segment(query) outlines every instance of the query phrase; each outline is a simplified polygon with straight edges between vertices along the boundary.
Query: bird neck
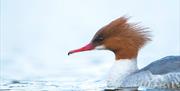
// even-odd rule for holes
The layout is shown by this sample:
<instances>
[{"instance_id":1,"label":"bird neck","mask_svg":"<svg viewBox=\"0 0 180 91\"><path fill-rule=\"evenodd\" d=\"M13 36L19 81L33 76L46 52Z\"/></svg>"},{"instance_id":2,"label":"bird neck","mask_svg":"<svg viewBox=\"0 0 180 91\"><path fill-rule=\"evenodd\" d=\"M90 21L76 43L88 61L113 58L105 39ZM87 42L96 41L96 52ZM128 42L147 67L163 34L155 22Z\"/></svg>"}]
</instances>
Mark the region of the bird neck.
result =
<instances>
[{"instance_id":1,"label":"bird neck","mask_svg":"<svg viewBox=\"0 0 180 91\"><path fill-rule=\"evenodd\" d=\"M132 73L137 71L138 70L137 63L136 59L120 59L116 61L115 61L113 65L110 70L107 82L109 84L106 84L110 87L114 86L113 87L119 82L120 82L126 77Z\"/></svg>"},{"instance_id":2,"label":"bird neck","mask_svg":"<svg viewBox=\"0 0 180 91\"><path fill-rule=\"evenodd\" d=\"M138 49L132 49L134 50L130 49L124 49L122 50L114 51L115 57L117 62L118 61L122 61L122 59L127 59L131 60L132 58L132 61L136 60L138 53Z\"/></svg>"}]
</instances>

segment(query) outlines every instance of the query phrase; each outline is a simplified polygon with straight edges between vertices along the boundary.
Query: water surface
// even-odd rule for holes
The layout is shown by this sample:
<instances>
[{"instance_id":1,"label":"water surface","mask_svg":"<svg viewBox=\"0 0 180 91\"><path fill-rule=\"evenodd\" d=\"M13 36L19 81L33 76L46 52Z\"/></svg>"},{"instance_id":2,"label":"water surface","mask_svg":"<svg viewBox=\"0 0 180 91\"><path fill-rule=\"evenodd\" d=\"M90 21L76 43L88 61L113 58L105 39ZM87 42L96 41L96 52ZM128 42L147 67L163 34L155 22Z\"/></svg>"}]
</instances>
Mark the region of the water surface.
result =
<instances>
[{"instance_id":1,"label":"water surface","mask_svg":"<svg viewBox=\"0 0 180 91\"><path fill-rule=\"evenodd\" d=\"M102 80L90 81L91 80L81 81L40 81L24 80L1 80L0 87L0 91L138 91L136 90L145 91L180 91L180 89L155 89L139 88L127 88L111 89L106 87L106 82Z\"/></svg>"}]
</instances>

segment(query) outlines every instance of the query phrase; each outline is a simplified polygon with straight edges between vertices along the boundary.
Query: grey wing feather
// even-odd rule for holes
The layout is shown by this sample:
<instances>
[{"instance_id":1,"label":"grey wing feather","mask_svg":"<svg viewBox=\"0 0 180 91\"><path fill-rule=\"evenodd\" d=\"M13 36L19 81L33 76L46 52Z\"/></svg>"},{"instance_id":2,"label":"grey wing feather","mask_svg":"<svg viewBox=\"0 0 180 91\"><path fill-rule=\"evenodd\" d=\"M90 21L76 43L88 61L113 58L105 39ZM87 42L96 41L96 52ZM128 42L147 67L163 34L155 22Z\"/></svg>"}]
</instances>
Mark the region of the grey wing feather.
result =
<instances>
[{"instance_id":1,"label":"grey wing feather","mask_svg":"<svg viewBox=\"0 0 180 91\"><path fill-rule=\"evenodd\" d=\"M180 56L168 56L166 57L165 57L152 63L144 68L136 72L135 72L124 79L122 86L127 87L135 87L142 86L151 87L174 88L180 88Z\"/></svg>"},{"instance_id":2,"label":"grey wing feather","mask_svg":"<svg viewBox=\"0 0 180 91\"><path fill-rule=\"evenodd\" d=\"M155 74L160 75L165 74L173 72L180 72L180 56L168 56L166 57L165 57L154 62L150 64L144 68L138 71L138 72L143 71L150 71L152 74L157 75Z\"/></svg>"}]
</instances>

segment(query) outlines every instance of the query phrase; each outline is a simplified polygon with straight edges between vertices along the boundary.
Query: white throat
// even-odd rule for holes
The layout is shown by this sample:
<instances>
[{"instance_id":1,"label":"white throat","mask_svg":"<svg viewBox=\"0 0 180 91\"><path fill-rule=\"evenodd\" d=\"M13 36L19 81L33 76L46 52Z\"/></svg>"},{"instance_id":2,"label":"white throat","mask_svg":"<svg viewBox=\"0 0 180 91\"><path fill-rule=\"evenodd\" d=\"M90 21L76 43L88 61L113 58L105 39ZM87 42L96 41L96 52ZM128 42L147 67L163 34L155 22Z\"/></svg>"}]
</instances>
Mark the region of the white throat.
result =
<instances>
[{"instance_id":1,"label":"white throat","mask_svg":"<svg viewBox=\"0 0 180 91\"><path fill-rule=\"evenodd\" d=\"M115 86L120 84L119 83L126 77L132 73L138 70L137 63L136 59L119 59L121 60L116 60L110 70L107 82L108 87L117 87Z\"/></svg>"}]
</instances>

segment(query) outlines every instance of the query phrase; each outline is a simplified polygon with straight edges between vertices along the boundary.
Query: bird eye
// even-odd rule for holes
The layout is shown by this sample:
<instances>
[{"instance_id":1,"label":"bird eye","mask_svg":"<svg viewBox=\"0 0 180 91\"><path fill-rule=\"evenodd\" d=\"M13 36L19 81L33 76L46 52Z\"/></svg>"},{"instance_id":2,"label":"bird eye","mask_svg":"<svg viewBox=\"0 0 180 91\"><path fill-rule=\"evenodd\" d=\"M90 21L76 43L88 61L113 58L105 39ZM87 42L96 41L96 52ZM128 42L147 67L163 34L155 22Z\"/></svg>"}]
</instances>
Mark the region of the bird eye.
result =
<instances>
[{"instance_id":1,"label":"bird eye","mask_svg":"<svg viewBox=\"0 0 180 91\"><path fill-rule=\"evenodd\" d=\"M103 36L97 36L94 41L96 42L100 42L104 40Z\"/></svg>"}]
</instances>

